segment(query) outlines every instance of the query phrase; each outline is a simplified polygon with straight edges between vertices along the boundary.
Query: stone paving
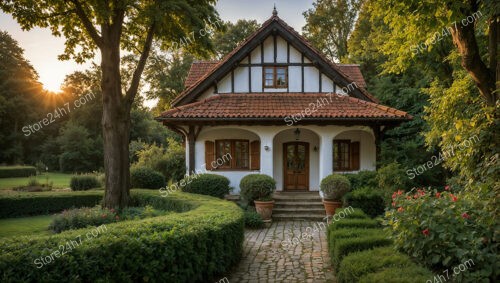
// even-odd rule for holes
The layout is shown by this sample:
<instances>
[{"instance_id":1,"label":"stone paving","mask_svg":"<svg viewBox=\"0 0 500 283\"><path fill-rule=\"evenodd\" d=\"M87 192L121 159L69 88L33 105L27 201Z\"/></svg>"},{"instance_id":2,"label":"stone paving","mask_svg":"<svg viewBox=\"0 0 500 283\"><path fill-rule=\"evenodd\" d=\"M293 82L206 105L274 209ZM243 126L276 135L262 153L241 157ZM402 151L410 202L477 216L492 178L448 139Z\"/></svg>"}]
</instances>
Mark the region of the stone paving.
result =
<instances>
[{"instance_id":1,"label":"stone paving","mask_svg":"<svg viewBox=\"0 0 500 283\"><path fill-rule=\"evenodd\" d=\"M272 282L335 282L328 252L325 222L303 221L285 221L281 222L273 222L270 227L256 230L246 230L243 256L241 261L228 278L230 283L243 282L255 283Z\"/></svg>"}]
</instances>

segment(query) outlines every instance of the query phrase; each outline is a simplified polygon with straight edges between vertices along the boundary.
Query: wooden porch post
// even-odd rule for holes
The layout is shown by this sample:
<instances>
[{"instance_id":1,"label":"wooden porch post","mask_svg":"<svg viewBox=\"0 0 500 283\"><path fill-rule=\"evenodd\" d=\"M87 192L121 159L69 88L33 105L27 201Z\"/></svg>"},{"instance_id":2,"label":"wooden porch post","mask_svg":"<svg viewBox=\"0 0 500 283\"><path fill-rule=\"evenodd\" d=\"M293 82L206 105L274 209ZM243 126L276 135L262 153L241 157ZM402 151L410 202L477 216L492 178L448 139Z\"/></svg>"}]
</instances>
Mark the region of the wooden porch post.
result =
<instances>
[{"instance_id":1,"label":"wooden porch post","mask_svg":"<svg viewBox=\"0 0 500 283\"><path fill-rule=\"evenodd\" d=\"M195 127L193 126L189 126L188 135L187 134L189 151L188 170L188 174L190 175L194 172L195 168L195 139L196 141L195 134Z\"/></svg>"},{"instance_id":2,"label":"wooden porch post","mask_svg":"<svg viewBox=\"0 0 500 283\"><path fill-rule=\"evenodd\" d=\"M375 138L376 154L376 169L378 170L380 166L379 160L380 162L381 146L381 141L382 135L379 124L374 126L372 126Z\"/></svg>"}]
</instances>

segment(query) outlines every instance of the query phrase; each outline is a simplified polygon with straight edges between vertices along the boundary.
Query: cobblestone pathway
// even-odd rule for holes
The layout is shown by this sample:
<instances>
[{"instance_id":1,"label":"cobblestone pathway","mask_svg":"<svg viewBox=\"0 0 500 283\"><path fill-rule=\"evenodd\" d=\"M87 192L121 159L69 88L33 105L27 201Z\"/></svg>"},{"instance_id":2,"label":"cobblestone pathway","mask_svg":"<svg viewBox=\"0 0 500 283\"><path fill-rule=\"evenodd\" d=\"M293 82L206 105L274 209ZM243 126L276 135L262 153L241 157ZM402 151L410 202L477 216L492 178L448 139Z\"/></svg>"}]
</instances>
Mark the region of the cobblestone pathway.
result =
<instances>
[{"instance_id":1,"label":"cobblestone pathway","mask_svg":"<svg viewBox=\"0 0 500 283\"><path fill-rule=\"evenodd\" d=\"M229 283L246 282L252 283L275 282L335 282L327 249L326 228L324 222L302 221L284 221L282 222L273 222L271 227L257 230L246 230L243 256L242 260L229 278ZM286 245L281 245L282 241L286 241Z\"/></svg>"}]
</instances>

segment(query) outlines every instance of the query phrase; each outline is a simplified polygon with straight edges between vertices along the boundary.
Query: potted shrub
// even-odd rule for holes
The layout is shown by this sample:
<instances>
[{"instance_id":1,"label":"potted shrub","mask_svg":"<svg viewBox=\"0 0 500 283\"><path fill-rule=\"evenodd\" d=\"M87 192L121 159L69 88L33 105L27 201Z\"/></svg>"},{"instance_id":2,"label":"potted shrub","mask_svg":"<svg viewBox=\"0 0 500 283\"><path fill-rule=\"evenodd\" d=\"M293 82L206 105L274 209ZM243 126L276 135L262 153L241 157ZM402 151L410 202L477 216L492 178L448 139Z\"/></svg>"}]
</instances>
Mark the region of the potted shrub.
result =
<instances>
[{"instance_id":1,"label":"potted shrub","mask_svg":"<svg viewBox=\"0 0 500 283\"><path fill-rule=\"evenodd\" d=\"M263 174L251 174L244 177L240 182L240 186L241 190L240 194L244 202L245 202L249 205L255 205L257 213L259 213L264 221L269 222L271 221L272 214L272 210L274 205L274 200L272 199L272 195L276 188L276 184L275 180L271 177L267 175Z\"/></svg>"},{"instance_id":2,"label":"potted shrub","mask_svg":"<svg viewBox=\"0 0 500 283\"><path fill-rule=\"evenodd\" d=\"M345 194L350 191L351 186L348 178L342 175L335 174L331 174L322 180L320 186L321 191L323 194L323 202L326 212L327 216L331 216L335 214L336 208L340 208L342 205L342 199Z\"/></svg>"}]
</instances>

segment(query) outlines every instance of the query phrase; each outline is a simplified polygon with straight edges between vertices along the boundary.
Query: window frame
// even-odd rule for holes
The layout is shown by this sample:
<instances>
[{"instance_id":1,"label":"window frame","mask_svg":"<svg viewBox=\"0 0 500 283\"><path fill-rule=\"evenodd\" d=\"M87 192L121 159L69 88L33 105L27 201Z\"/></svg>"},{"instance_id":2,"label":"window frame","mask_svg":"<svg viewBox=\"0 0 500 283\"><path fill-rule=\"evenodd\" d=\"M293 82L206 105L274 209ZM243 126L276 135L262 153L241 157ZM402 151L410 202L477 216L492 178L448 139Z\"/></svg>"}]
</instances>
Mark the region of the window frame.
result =
<instances>
[{"instance_id":1,"label":"window frame","mask_svg":"<svg viewBox=\"0 0 500 283\"><path fill-rule=\"evenodd\" d=\"M219 150L219 144L223 142L230 142L230 153L232 158L230 160L229 166L219 166L213 170L218 170L220 171L225 170L236 171L241 170L241 171L245 170L250 170L250 141L243 139L220 139L215 141L215 161L221 156ZM246 153L247 167L236 167L237 162L236 153L236 142L242 142L246 144L247 151Z\"/></svg>"},{"instance_id":2,"label":"window frame","mask_svg":"<svg viewBox=\"0 0 500 283\"><path fill-rule=\"evenodd\" d=\"M336 139L338 140L333 140L333 170L334 172L343 171L355 171L352 167L351 153L352 149L351 144L351 140L341 139ZM348 167L346 168L341 165L345 163L343 159L339 161L335 160L335 147L339 148L340 151L340 145L342 144L346 144L348 148L347 157L347 161ZM340 166L338 169L336 166L338 163ZM339 151L339 158L341 157Z\"/></svg>"},{"instance_id":3,"label":"window frame","mask_svg":"<svg viewBox=\"0 0 500 283\"><path fill-rule=\"evenodd\" d=\"M270 65L268 66L263 66L262 73L262 79L263 89L270 88L288 88L288 81L289 83L288 74L288 67L286 66L278 66ZM285 74L285 84L283 85L278 85L278 81L277 76L278 73L277 70L280 69L284 70ZM270 85L266 85L266 80L267 82L266 75L266 69L272 69L273 79L273 84L269 86Z\"/></svg>"}]
</instances>

